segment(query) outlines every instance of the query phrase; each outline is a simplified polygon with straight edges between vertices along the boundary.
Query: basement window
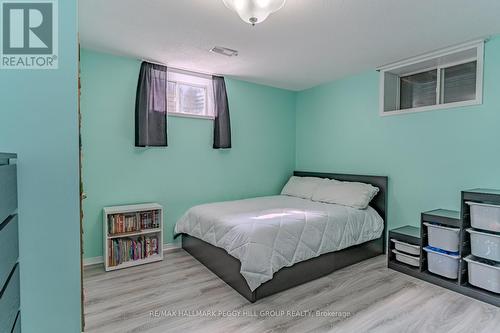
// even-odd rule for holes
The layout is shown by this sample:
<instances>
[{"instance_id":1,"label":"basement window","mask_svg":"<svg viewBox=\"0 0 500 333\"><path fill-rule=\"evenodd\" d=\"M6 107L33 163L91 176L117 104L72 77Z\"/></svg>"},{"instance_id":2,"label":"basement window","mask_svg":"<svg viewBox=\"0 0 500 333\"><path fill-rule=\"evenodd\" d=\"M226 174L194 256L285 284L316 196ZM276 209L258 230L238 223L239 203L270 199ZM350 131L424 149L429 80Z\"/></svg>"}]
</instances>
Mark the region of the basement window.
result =
<instances>
[{"instance_id":1,"label":"basement window","mask_svg":"<svg viewBox=\"0 0 500 333\"><path fill-rule=\"evenodd\" d=\"M380 68L380 115L390 115L467 106L481 104L482 102L484 41L477 41L455 47L406 60Z\"/></svg>"},{"instance_id":2,"label":"basement window","mask_svg":"<svg viewBox=\"0 0 500 333\"><path fill-rule=\"evenodd\" d=\"M168 69L168 89L167 93L168 105L168 115L199 118L214 119L214 102L212 81L212 77L208 75L175 69Z\"/></svg>"}]
</instances>

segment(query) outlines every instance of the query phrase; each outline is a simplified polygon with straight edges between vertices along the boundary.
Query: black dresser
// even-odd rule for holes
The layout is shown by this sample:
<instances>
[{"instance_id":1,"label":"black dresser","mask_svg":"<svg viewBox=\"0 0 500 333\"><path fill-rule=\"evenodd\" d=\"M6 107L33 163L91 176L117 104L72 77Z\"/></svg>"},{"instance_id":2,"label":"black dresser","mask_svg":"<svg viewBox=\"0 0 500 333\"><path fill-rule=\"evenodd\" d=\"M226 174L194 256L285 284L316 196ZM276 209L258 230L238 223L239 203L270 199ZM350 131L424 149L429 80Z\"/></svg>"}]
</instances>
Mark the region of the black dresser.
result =
<instances>
[{"instance_id":1,"label":"black dresser","mask_svg":"<svg viewBox=\"0 0 500 333\"><path fill-rule=\"evenodd\" d=\"M19 262L18 263L19 251L18 228L17 201L17 168L15 163L17 156L13 154L0 153L0 332L14 333L21 332L20 295Z\"/></svg>"}]
</instances>

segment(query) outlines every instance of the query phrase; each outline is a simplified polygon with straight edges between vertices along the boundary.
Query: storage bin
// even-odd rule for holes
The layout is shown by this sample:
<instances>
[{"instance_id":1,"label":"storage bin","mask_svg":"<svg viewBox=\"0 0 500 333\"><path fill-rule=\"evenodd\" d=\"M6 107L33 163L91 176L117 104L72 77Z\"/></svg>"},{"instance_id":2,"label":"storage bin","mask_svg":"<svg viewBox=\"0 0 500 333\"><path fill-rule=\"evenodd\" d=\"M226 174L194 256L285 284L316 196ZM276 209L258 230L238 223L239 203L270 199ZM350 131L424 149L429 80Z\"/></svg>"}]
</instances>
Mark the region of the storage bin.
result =
<instances>
[{"instance_id":1,"label":"storage bin","mask_svg":"<svg viewBox=\"0 0 500 333\"><path fill-rule=\"evenodd\" d=\"M428 242L429 246L451 252L455 252L459 251L459 233L460 229L458 228L447 227L424 222L424 224L427 228L428 232Z\"/></svg>"},{"instance_id":2,"label":"storage bin","mask_svg":"<svg viewBox=\"0 0 500 333\"><path fill-rule=\"evenodd\" d=\"M428 270L433 273L452 279L458 279L459 261L460 257L458 253L454 254L434 248L430 247L425 247L424 249L427 253L427 258Z\"/></svg>"},{"instance_id":3,"label":"storage bin","mask_svg":"<svg viewBox=\"0 0 500 333\"><path fill-rule=\"evenodd\" d=\"M470 255L464 259L468 264L468 279L470 284L483 289L496 293L500 293L500 263L498 263L482 259Z\"/></svg>"},{"instance_id":4,"label":"storage bin","mask_svg":"<svg viewBox=\"0 0 500 333\"><path fill-rule=\"evenodd\" d=\"M395 255L396 256L396 260L412 266L419 267L420 257L417 257L406 254L393 249L392 251Z\"/></svg>"},{"instance_id":5,"label":"storage bin","mask_svg":"<svg viewBox=\"0 0 500 333\"><path fill-rule=\"evenodd\" d=\"M473 255L482 258L496 261L500 261L500 234L495 234L483 232L477 230L471 229L467 229L467 232L470 233L471 241L471 251Z\"/></svg>"},{"instance_id":6,"label":"storage bin","mask_svg":"<svg viewBox=\"0 0 500 333\"><path fill-rule=\"evenodd\" d=\"M495 205L482 203L470 202L466 202L470 207L471 227L489 231L500 232L500 205Z\"/></svg>"},{"instance_id":7,"label":"storage bin","mask_svg":"<svg viewBox=\"0 0 500 333\"><path fill-rule=\"evenodd\" d=\"M411 244L394 239L391 239L395 246L395 249L401 252L408 254L420 256L420 246Z\"/></svg>"}]
</instances>

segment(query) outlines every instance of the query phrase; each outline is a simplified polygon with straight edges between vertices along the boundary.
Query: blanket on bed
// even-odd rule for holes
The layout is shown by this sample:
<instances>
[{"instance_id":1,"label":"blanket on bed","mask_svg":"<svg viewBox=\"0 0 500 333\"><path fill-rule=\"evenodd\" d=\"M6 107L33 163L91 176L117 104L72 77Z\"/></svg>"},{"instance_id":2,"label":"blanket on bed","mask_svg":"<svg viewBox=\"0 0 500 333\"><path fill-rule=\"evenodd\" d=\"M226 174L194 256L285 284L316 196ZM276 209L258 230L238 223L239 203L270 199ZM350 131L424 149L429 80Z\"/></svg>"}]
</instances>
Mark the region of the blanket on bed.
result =
<instances>
[{"instance_id":1,"label":"blanket on bed","mask_svg":"<svg viewBox=\"0 0 500 333\"><path fill-rule=\"evenodd\" d=\"M175 226L175 234L185 233L223 249L241 262L241 273L252 291L265 282L272 279L274 273L280 269L325 253L336 251L381 237L383 230L383 220L372 207L362 210L338 205L321 203L288 196L272 196L200 205L189 209Z\"/></svg>"}]
</instances>

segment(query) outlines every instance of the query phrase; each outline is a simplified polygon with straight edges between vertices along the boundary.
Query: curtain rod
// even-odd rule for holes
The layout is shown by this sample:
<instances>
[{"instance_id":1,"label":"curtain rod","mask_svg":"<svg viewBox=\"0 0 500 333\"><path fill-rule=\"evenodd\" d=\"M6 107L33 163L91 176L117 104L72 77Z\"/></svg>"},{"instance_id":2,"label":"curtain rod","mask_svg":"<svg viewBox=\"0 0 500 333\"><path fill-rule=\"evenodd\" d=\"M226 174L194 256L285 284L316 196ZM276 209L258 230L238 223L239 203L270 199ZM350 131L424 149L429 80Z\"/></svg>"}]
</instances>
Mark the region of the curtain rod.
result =
<instances>
[{"instance_id":1,"label":"curtain rod","mask_svg":"<svg viewBox=\"0 0 500 333\"><path fill-rule=\"evenodd\" d=\"M184 68L169 66L167 64L156 61L151 60L143 58L139 59L142 61L144 61L150 63L159 65L164 66L168 68L173 68L171 69L182 71L201 74L211 76L224 76L224 75L216 73L210 73L202 71L188 69Z\"/></svg>"}]
</instances>

